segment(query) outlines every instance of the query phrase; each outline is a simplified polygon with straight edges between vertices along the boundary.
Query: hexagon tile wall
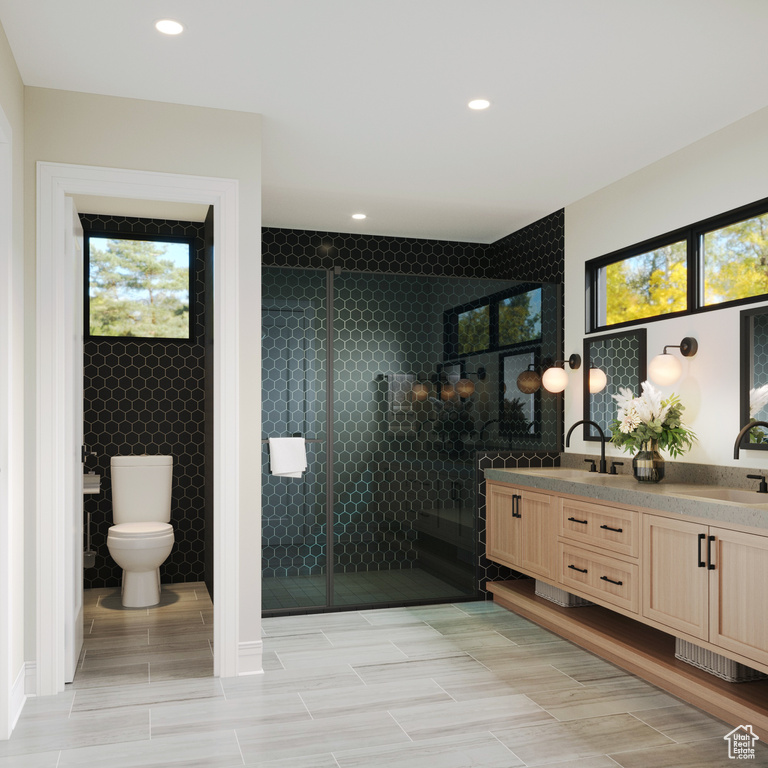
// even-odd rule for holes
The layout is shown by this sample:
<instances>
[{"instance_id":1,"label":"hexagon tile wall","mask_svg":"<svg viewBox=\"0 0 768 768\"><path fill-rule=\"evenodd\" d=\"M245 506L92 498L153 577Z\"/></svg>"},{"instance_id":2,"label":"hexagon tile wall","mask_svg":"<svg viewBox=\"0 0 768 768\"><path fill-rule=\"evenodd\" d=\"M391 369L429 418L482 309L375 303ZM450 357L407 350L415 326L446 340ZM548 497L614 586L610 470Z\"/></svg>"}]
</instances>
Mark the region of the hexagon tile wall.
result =
<instances>
[{"instance_id":1,"label":"hexagon tile wall","mask_svg":"<svg viewBox=\"0 0 768 768\"><path fill-rule=\"evenodd\" d=\"M202 223L98 216L83 214L81 220L85 230L109 230L126 234L195 236L194 302L195 300L195 341L155 341L144 339L87 339L84 346L84 444L96 455L87 459L86 469L95 471L102 476L102 493L86 497L85 508L92 513L92 547L97 553L95 567L84 570L84 588L117 586L121 583L122 571L111 558L106 545L107 530L112 525L111 502L110 458L114 455L138 453L171 454L175 458L171 519L175 534L174 550L160 570L163 583L202 581L204 574L204 356L205 266Z\"/></svg>"}]
</instances>

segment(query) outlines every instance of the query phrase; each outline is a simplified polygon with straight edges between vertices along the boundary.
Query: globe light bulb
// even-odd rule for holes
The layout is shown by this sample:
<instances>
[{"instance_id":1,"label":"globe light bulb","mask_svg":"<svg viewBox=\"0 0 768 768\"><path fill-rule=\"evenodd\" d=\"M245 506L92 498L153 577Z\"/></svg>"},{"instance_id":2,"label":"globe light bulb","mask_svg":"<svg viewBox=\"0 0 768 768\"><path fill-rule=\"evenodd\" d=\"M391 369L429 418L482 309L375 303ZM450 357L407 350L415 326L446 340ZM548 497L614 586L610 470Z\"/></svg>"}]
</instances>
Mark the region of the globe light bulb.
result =
<instances>
[{"instance_id":1,"label":"globe light bulb","mask_svg":"<svg viewBox=\"0 0 768 768\"><path fill-rule=\"evenodd\" d=\"M597 393L603 390L607 384L607 377L604 371L598 368L590 368L589 375L589 389L590 393Z\"/></svg>"},{"instance_id":2,"label":"globe light bulb","mask_svg":"<svg viewBox=\"0 0 768 768\"><path fill-rule=\"evenodd\" d=\"M470 379L462 378L456 383L455 388L456 391L460 397L465 398L471 396L475 391L475 387L474 383Z\"/></svg>"},{"instance_id":3,"label":"globe light bulb","mask_svg":"<svg viewBox=\"0 0 768 768\"><path fill-rule=\"evenodd\" d=\"M551 367L545 371L542 377L542 384L546 390L552 393L560 393L565 389L568 383L568 376L564 369L559 367Z\"/></svg>"},{"instance_id":4,"label":"globe light bulb","mask_svg":"<svg viewBox=\"0 0 768 768\"><path fill-rule=\"evenodd\" d=\"M682 374L682 366L680 361L674 356L667 353L663 353L653 358L648 367L648 374L651 381L661 386L667 386L676 383Z\"/></svg>"}]
</instances>

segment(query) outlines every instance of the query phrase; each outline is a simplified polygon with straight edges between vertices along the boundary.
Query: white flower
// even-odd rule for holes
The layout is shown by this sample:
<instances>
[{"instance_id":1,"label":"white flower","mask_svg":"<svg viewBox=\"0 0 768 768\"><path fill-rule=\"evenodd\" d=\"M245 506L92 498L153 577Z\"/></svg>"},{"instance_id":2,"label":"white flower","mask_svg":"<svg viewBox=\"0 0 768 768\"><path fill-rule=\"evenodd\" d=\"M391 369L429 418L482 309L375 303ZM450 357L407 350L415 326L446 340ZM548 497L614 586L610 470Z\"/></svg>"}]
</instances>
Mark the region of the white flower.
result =
<instances>
[{"instance_id":1,"label":"white flower","mask_svg":"<svg viewBox=\"0 0 768 768\"><path fill-rule=\"evenodd\" d=\"M755 419L757 415L768 403L768 383L758 388L751 389L749 394L750 398L750 418Z\"/></svg>"},{"instance_id":2,"label":"white flower","mask_svg":"<svg viewBox=\"0 0 768 768\"><path fill-rule=\"evenodd\" d=\"M636 409L641 422L648 423L656 419L660 422L663 422L669 410L670 405L662 406L662 399L660 391L653 386L648 380L642 383L643 394L636 401Z\"/></svg>"}]
</instances>

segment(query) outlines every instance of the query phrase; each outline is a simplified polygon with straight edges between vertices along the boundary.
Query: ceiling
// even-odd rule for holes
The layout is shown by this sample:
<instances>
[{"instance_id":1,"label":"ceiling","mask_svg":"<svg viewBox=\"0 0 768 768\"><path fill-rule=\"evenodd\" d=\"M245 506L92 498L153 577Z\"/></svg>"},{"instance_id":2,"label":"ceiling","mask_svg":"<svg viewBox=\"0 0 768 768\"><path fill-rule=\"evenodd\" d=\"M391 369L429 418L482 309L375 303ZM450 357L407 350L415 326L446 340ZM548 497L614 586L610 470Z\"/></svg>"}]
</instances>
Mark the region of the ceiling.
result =
<instances>
[{"instance_id":1,"label":"ceiling","mask_svg":"<svg viewBox=\"0 0 768 768\"><path fill-rule=\"evenodd\" d=\"M263 224L268 226L482 242L492 242L768 105L767 1L763 0L216 0L66 0L0 0L0 16L25 85L164 101L263 114ZM152 23L160 17L175 17L187 26L183 35L171 39L156 32ZM484 113L467 110L466 103L477 96L492 101ZM369 215L362 223L350 218L357 211Z\"/></svg>"}]
</instances>

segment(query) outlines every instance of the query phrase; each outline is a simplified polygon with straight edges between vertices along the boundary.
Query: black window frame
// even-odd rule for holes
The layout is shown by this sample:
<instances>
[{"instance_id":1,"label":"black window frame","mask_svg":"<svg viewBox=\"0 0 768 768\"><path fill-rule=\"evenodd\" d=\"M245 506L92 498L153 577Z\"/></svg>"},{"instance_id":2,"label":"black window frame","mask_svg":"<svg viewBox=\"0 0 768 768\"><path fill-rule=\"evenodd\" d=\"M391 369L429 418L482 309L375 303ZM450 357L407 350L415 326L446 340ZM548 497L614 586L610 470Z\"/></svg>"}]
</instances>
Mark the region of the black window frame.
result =
<instances>
[{"instance_id":1,"label":"black window frame","mask_svg":"<svg viewBox=\"0 0 768 768\"><path fill-rule=\"evenodd\" d=\"M768 214L768 197L745 205L599 257L585 262L586 322L586 334L601 333L674 318L767 301L768 293L728 301L704 306L704 271L701 245L705 234L753 218ZM599 324L600 296L599 276L600 270L610 265L679 241L685 241L687 250L687 309L618 323Z\"/></svg>"},{"instance_id":2,"label":"black window frame","mask_svg":"<svg viewBox=\"0 0 768 768\"><path fill-rule=\"evenodd\" d=\"M542 341L543 329L538 338L524 340L510 344L501 345L499 338L499 306L505 300L537 289L543 291L542 284L534 282L520 283L511 289L507 289L472 301L445 311L444 316L444 360L451 360L462 359L476 355L514 349L526 345L540 345ZM489 305L489 347L460 354L458 350L458 317L465 312Z\"/></svg>"},{"instance_id":3,"label":"black window frame","mask_svg":"<svg viewBox=\"0 0 768 768\"><path fill-rule=\"evenodd\" d=\"M83 270L84 292L83 318L84 338L88 340L130 340L185 344L195 344L196 298L195 294L196 266L196 238L192 236L168 235L159 235L124 232L117 229L85 229L83 235ZM90 238L106 238L116 240L130 240L187 244L189 251L189 294L188 333L187 337L136 336L90 334Z\"/></svg>"}]
</instances>

